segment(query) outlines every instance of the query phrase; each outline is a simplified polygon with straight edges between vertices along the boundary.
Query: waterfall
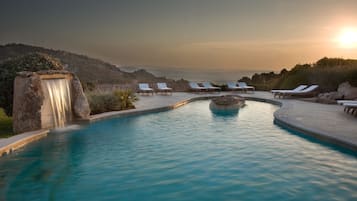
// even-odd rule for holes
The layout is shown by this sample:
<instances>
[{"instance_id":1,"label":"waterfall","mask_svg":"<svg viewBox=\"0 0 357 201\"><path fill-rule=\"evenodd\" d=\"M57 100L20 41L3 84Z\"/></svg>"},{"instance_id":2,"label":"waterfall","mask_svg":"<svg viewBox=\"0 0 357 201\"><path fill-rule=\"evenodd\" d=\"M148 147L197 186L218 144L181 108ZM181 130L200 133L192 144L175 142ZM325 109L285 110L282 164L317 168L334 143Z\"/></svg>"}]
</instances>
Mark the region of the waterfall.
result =
<instances>
[{"instance_id":1,"label":"waterfall","mask_svg":"<svg viewBox=\"0 0 357 201\"><path fill-rule=\"evenodd\" d=\"M51 107L53 116L53 122L55 127L64 127L67 122L71 121L72 115L71 98L70 81L66 79L45 79L41 81L45 90L45 93L48 93L48 97L50 102Z\"/></svg>"}]
</instances>

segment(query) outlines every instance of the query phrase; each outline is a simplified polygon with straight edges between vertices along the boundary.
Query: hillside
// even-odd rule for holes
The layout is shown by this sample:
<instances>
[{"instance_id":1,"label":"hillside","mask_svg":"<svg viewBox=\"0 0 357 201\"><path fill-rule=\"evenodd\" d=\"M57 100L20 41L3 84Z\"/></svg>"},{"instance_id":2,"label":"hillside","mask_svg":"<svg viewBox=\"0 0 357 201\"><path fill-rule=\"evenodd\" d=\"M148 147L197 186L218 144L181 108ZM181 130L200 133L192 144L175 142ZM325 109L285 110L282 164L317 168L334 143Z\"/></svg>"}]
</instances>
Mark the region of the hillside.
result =
<instances>
[{"instance_id":1,"label":"hillside","mask_svg":"<svg viewBox=\"0 0 357 201\"><path fill-rule=\"evenodd\" d=\"M22 56L16 57L12 59L9 59L4 62L0 63L0 108L4 108L7 115L11 115L12 110L13 98L13 90L14 86L13 85L17 72L24 71L29 71L34 72L42 70L63 70L63 66L59 61L52 57L46 54L42 53L32 53Z\"/></svg>"},{"instance_id":2,"label":"hillside","mask_svg":"<svg viewBox=\"0 0 357 201\"><path fill-rule=\"evenodd\" d=\"M254 74L251 78L247 77L243 77L240 81L244 81L250 84L255 86L259 90L282 89L290 89L295 87L301 84L319 84L321 92L335 91L339 85L343 82L347 81L353 86L357 86L357 60L350 59L332 58L326 58L326 57L319 60L313 64L298 64L290 70L283 69L280 73L276 73L272 72L268 73Z\"/></svg>"},{"instance_id":3,"label":"hillside","mask_svg":"<svg viewBox=\"0 0 357 201\"><path fill-rule=\"evenodd\" d=\"M48 49L40 47L33 46L21 44L9 44L5 45L0 45L0 63L21 56L31 53L44 53L58 59L60 63L62 63L65 69L70 71L76 74L80 79L83 83L89 82L97 84L122 84L135 83L139 81L161 81L167 79L156 77L150 73L144 70L134 71L136 72L131 73L120 70L117 66L111 64L97 59L90 58L86 56L59 50Z\"/></svg>"},{"instance_id":4,"label":"hillside","mask_svg":"<svg viewBox=\"0 0 357 201\"><path fill-rule=\"evenodd\" d=\"M10 44L8 45L0 46L0 108L4 108L7 115L11 116L12 108L13 82L16 76L17 72L24 71L55 70L59 70L64 69L74 73L79 77L85 90L91 90L95 89L102 90L131 89L132 91L136 91L138 81L151 83L160 82L165 82L176 91L183 91L187 90L187 80L180 80L176 81L162 77L157 77L150 73L144 70L139 70L132 72L128 72L122 71L115 66L97 59L90 58L86 56L71 53L63 51L47 49L43 48L19 44Z\"/></svg>"}]
</instances>

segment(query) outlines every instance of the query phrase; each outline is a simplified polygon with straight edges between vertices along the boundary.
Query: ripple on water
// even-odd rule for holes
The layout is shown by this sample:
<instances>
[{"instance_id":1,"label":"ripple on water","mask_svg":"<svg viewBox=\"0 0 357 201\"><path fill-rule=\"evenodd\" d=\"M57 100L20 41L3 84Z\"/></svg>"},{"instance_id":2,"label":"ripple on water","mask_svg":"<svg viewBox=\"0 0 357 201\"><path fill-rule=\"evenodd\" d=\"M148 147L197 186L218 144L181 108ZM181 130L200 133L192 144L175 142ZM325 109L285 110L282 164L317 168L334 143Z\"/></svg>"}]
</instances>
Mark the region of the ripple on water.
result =
<instances>
[{"instance_id":1,"label":"ripple on water","mask_svg":"<svg viewBox=\"0 0 357 201\"><path fill-rule=\"evenodd\" d=\"M220 116L211 113L208 106L209 101L199 101L171 111L132 117L113 119L94 123L79 130L66 131L66 135L55 133L44 139L34 143L19 151L0 160L0 200L178 200L357 200L357 164L356 155L345 152L334 147L323 145L314 140L296 135L273 124L273 113L278 107L265 103L247 101L247 106L239 111L237 116Z\"/></svg>"}]
</instances>

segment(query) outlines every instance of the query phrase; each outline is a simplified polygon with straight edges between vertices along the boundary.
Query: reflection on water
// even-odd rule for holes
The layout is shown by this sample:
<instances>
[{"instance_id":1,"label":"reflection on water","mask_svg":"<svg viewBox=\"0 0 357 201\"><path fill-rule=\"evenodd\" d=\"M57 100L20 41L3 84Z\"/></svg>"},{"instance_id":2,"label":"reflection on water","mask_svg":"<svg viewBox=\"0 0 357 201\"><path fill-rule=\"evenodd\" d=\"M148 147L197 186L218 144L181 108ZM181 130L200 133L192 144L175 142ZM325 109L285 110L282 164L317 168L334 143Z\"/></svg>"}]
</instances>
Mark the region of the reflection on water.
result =
<instances>
[{"instance_id":1,"label":"reflection on water","mask_svg":"<svg viewBox=\"0 0 357 201\"><path fill-rule=\"evenodd\" d=\"M222 110L210 108L211 112L212 112L212 116L216 118L223 117L237 117L239 113L239 110L241 109L236 109Z\"/></svg>"},{"instance_id":2,"label":"reflection on water","mask_svg":"<svg viewBox=\"0 0 357 201\"><path fill-rule=\"evenodd\" d=\"M65 127L61 127L57 128L51 130L52 133L63 133L71 131L79 130L83 128L82 127L81 125L71 124L73 125L66 125Z\"/></svg>"}]
</instances>

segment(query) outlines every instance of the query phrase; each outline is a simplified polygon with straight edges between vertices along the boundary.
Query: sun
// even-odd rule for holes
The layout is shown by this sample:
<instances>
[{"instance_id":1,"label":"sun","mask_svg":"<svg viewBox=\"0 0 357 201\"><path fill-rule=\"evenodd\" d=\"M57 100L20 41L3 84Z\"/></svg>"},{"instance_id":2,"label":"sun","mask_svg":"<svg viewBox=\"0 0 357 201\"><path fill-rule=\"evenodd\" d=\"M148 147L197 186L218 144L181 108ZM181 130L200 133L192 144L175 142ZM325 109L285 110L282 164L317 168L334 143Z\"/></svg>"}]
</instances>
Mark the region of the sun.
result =
<instances>
[{"instance_id":1,"label":"sun","mask_svg":"<svg viewBox=\"0 0 357 201\"><path fill-rule=\"evenodd\" d=\"M338 41L341 47L344 48L357 48L357 29L347 28L349 29L344 29L341 33L338 38Z\"/></svg>"}]
</instances>

